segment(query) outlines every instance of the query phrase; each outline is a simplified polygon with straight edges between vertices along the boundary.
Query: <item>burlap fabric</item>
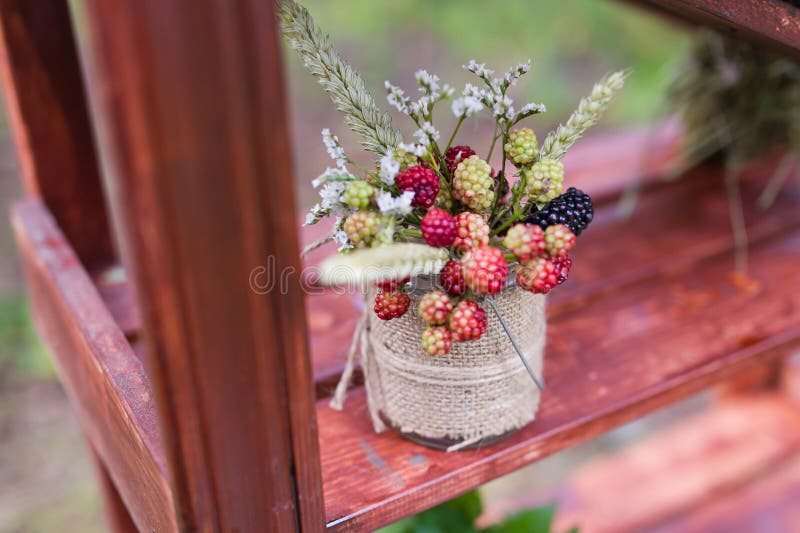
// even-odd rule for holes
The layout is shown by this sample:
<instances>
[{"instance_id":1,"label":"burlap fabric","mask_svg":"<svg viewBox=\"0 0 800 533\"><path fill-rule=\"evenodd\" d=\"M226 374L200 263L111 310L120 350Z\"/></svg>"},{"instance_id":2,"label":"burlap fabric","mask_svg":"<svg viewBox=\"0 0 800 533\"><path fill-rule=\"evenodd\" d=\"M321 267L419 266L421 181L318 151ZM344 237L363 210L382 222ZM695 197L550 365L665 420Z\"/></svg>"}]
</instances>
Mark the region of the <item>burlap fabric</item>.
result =
<instances>
[{"instance_id":1,"label":"burlap fabric","mask_svg":"<svg viewBox=\"0 0 800 533\"><path fill-rule=\"evenodd\" d=\"M355 336L351 356L360 351L367 389L369 409L377 432L384 431L384 420L399 432L428 440L447 442L451 451L467 447L516 430L533 420L540 400L540 392L525 369L495 314L487 304L483 304L488 320L487 332L477 341L453 344L451 352L444 357L431 357L420 349L420 338L425 326L416 309L416 299L412 297L412 306L403 317L389 321L381 321L367 308ZM546 325L544 296L511 287L495 297L497 307L516 338L533 370L541 377ZM348 367L331 405L341 408L345 389L351 373Z\"/></svg>"}]
</instances>

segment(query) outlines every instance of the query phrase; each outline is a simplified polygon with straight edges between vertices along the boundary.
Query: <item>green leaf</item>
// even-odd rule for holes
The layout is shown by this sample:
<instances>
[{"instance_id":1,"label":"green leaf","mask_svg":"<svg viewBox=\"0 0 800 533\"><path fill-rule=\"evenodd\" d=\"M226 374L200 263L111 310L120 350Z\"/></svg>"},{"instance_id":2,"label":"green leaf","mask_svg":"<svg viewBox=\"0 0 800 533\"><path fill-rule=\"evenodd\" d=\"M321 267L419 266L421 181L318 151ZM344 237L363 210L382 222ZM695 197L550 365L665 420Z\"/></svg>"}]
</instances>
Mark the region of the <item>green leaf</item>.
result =
<instances>
[{"instance_id":1,"label":"green leaf","mask_svg":"<svg viewBox=\"0 0 800 533\"><path fill-rule=\"evenodd\" d=\"M477 533L474 523L483 511L480 495L476 490L467 493L417 515L400 521L385 528L381 529L379 533Z\"/></svg>"},{"instance_id":2,"label":"green leaf","mask_svg":"<svg viewBox=\"0 0 800 533\"><path fill-rule=\"evenodd\" d=\"M555 505L550 505L544 507L523 511L512 515L508 517L501 523L495 525L485 530L485 533L550 533L555 513Z\"/></svg>"}]
</instances>

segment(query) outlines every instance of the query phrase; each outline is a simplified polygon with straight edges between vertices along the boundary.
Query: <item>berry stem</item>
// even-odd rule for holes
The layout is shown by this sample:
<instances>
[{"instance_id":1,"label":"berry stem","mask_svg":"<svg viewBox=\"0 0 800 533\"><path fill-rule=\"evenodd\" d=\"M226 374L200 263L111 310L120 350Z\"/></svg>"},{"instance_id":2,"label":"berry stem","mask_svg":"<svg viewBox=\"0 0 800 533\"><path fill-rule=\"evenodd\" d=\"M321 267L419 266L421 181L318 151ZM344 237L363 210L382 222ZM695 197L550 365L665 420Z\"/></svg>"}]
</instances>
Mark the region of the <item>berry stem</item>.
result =
<instances>
[{"instance_id":1,"label":"berry stem","mask_svg":"<svg viewBox=\"0 0 800 533\"><path fill-rule=\"evenodd\" d=\"M498 138L498 125L499 124L495 123L494 131L492 137L492 141L486 159L487 162L490 162L491 157Z\"/></svg>"},{"instance_id":2,"label":"berry stem","mask_svg":"<svg viewBox=\"0 0 800 533\"><path fill-rule=\"evenodd\" d=\"M445 149L443 153L446 153L452 145L459 130L466 117L465 116L461 116L458 121L449 140Z\"/></svg>"},{"instance_id":3,"label":"berry stem","mask_svg":"<svg viewBox=\"0 0 800 533\"><path fill-rule=\"evenodd\" d=\"M409 229L405 229L401 232L404 236L408 237L417 238L422 238L422 233L420 230L408 228Z\"/></svg>"}]
</instances>

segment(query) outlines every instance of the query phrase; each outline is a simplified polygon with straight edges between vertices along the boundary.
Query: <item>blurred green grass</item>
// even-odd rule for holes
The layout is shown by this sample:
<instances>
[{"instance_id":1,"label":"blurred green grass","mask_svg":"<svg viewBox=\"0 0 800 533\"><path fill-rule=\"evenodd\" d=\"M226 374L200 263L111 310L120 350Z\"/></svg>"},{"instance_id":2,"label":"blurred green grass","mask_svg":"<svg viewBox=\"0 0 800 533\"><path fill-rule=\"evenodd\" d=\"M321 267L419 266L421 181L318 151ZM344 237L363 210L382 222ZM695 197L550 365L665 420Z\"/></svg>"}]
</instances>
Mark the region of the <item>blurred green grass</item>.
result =
<instances>
[{"instance_id":1,"label":"blurred green grass","mask_svg":"<svg viewBox=\"0 0 800 533\"><path fill-rule=\"evenodd\" d=\"M55 379L54 369L46 349L38 337L33 327L28 305L23 295L0 296L0 378L28 381L47 381Z\"/></svg>"}]
</instances>

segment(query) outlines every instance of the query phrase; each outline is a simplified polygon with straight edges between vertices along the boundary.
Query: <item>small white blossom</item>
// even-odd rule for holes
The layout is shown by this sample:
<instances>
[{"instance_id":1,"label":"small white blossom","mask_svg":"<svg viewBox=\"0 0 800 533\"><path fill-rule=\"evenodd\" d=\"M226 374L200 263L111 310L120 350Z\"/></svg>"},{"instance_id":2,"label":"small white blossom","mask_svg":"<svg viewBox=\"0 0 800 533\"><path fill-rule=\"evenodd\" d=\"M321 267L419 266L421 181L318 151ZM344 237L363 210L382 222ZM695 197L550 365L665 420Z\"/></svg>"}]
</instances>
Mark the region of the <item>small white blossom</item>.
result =
<instances>
[{"instance_id":1,"label":"small white blossom","mask_svg":"<svg viewBox=\"0 0 800 533\"><path fill-rule=\"evenodd\" d=\"M424 122L422 125L422 129L428 137L435 141L438 141L440 137L440 132L435 128L431 122Z\"/></svg>"},{"instance_id":2,"label":"small white blossom","mask_svg":"<svg viewBox=\"0 0 800 533\"><path fill-rule=\"evenodd\" d=\"M401 143L398 148L417 157L423 157L427 155L427 145L417 144Z\"/></svg>"},{"instance_id":3,"label":"small white blossom","mask_svg":"<svg viewBox=\"0 0 800 533\"><path fill-rule=\"evenodd\" d=\"M451 105L451 109L456 118L469 117L481 111L484 107L480 100L473 96L464 96L454 100Z\"/></svg>"},{"instance_id":4,"label":"small white blossom","mask_svg":"<svg viewBox=\"0 0 800 533\"><path fill-rule=\"evenodd\" d=\"M329 167L320 175L316 179L312 180L312 186L316 188L325 183L333 181L350 181L354 179L352 175L343 168L333 168Z\"/></svg>"},{"instance_id":5,"label":"small white blossom","mask_svg":"<svg viewBox=\"0 0 800 533\"><path fill-rule=\"evenodd\" d=\"M400 162L395 159L393 153L389 150L380 160L379 176L384 183L388 185L394 185L396 175L400 172Z\"/></svg>"},{"instance_id":6,"label":"small white blossom","mask_svg":"<svg viewBox=\"0 0 800 533\"><path fill-rule=\"evenodd\" d=\"M536 113L546 113L546 105L539 103L528 103L523 106L520 110L520 115L526 115Z\"/></svg>"},{"instance_id":7,"label":"small white blossom","mask_svg":"<svg viewBox=\"0 0 800 533\"><path fill-rule=\"evenodd\" d=\"M463 66L463 68L469 71L482 78L487 78L491 76L495 71L485 68L485 63L478 63L472 58L468 63L468 64Z\"/></svg>"},{"instance_id":8,"label":"small white blossom","mask_svg":"<svg viewBox=\"0 0 800 533\"><path fill-rule=\"evenodd\" d=\"M307 214L305 219L304 226L315 224L324 214L323 210L318 202L313 208L312 206L311 210Z\"/></svg>"},{"instance_id":9,"label":"small white blossom","mask_svg":"<svg viewBox=\"0 0 800 533\"><path fill-rule=\"evenodd\" d=\"M410 102L410 98L406 96L403 90L387 81L385 83L385 87L387 91L387 99L388 103L402 113L406 114L410 114L410 110L409 106Z\"/></svg>"},{"instance_id":10,"label":"small white blossom","mask_svg":"<svg viewBox=\"0 0 800 533\"><path fill-rule=\"evenodd\" d=\"M338 137L331 134L331 132L328 128L322 129L322 137L328 153L331 158L336 162L337 167L344 168L347 161L344 150L339 143Z\"/></svg>"},{"instance_id":11,"label":"small white blossom","mask_svg":"<svg viewBox=\"0 0 800 533\"><path fill-rule=\"evenodd\" d=\"M404 191L399 197L394 197L388 192L384 191L379 193L377 197L377 205L380 211L384 215L394 215L405 216L413 210L411 204L414 197L414 191Z\"/></svg>"},{"instance_id":12,"label":"small white blossom","mask_svg":"<svg viewBox=\"0 0 800 533\"><path fill-rule=\"evenodd\" d=\"M335 182L329 182L324 185L320 191L321 202L322 208L329 209L333 207L338 203L342 201L341 198L347 185L343 182L333 181Z\"/></svg>"},{"instance_id":13,"label":"small white blossom","mask_svg":"<svg viewBox=\"0 0 800 533\"><path fill-rule=\"evenodd\" d=\"M420 70L415 73L416 82L420 85L420 91L427 95L435 96L437 98L440 93L439 78L438 76L429 74L426 70Z\"/></svg>"},{"instance_id":14,"label":"small white blossom","mask_svg":"<svg viewBox=\"0 0 800 533\"><path fill-rule=\"evenodd\" d=\"M506 86L512 86L516 85L517 81L525 74L529 72L531 67L531 60L526 61L528 62L518 64L507 71L504 77L504 82Z\"/></svg>"}]
</instances>

